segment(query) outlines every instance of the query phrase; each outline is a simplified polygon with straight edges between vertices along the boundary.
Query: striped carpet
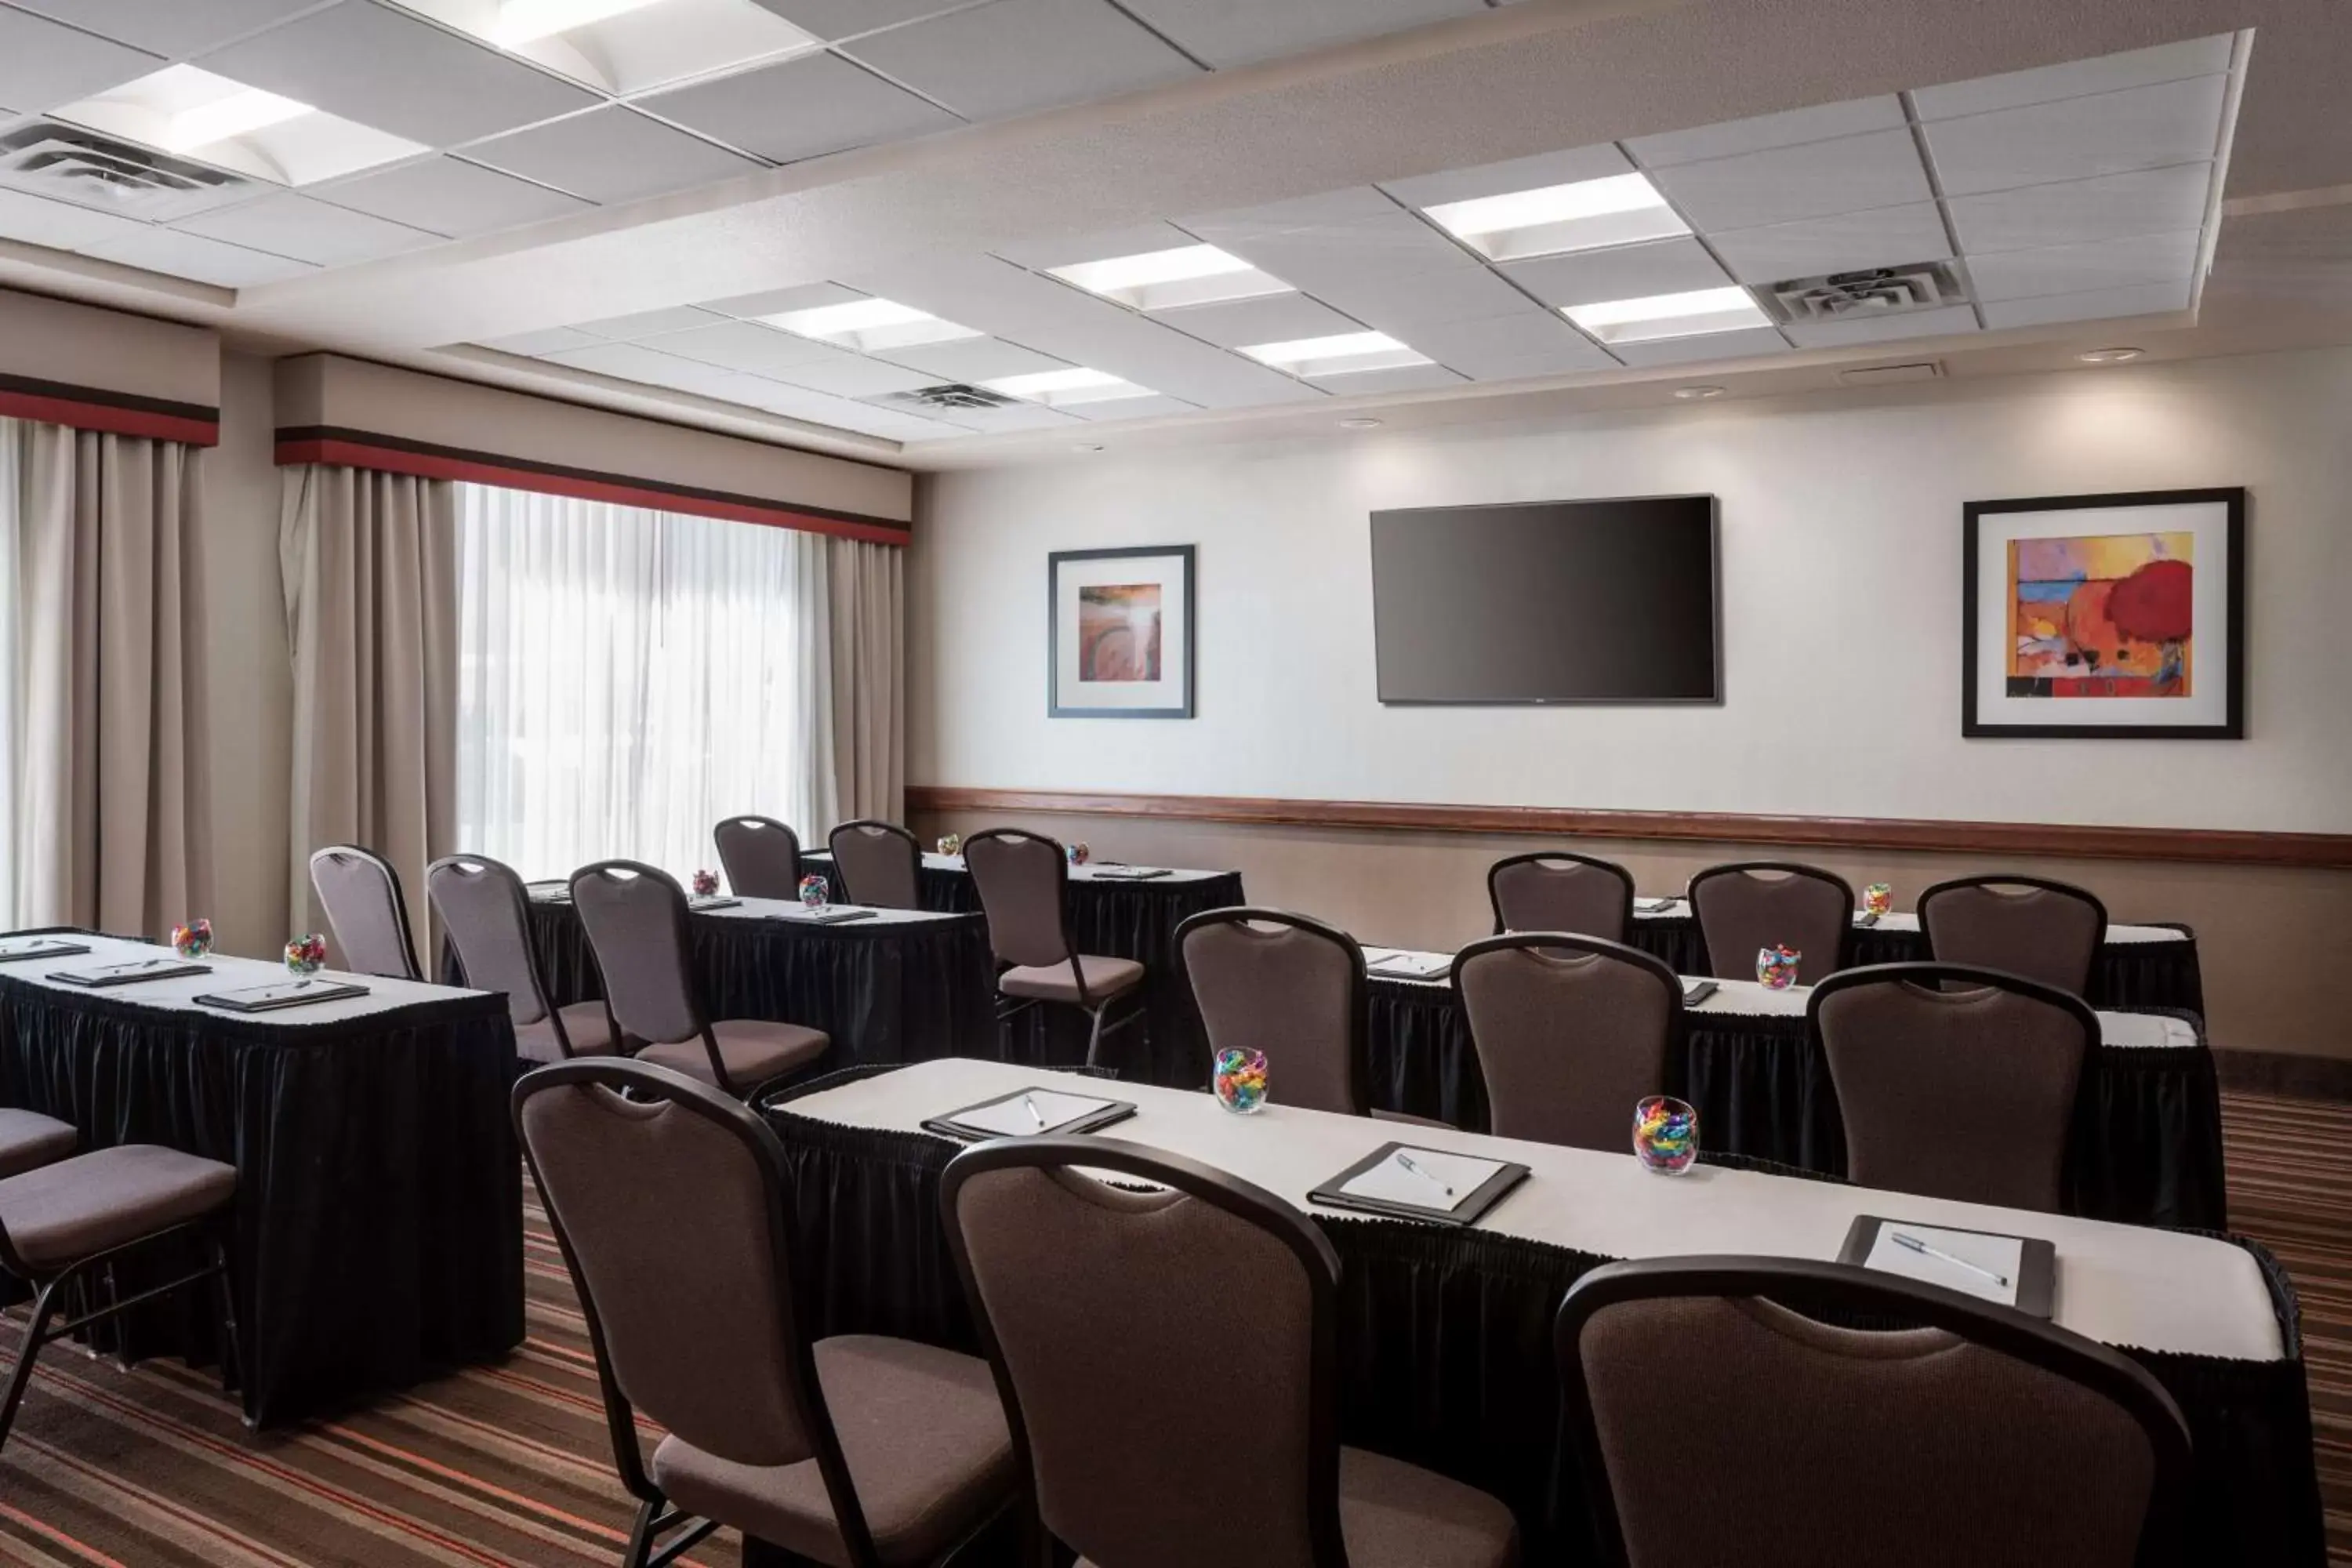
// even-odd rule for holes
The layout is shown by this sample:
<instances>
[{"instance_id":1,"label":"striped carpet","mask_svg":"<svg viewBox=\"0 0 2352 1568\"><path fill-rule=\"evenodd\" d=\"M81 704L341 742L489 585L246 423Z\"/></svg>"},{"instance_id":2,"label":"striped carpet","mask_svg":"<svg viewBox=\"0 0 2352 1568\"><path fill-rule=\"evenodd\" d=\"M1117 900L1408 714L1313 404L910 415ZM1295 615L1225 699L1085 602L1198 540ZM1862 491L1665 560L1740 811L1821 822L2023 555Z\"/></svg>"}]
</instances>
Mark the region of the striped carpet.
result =
<instances>
[{"instance_id":1,"label":"striped carpet","mask_svg":"<svg viewBox=\"0 0 2352 1568\"><path fill-rule=\"evenodd\" d=\"M0 1463L0 1563L39 1568L387 1568L608 1565L617 1563L632 1512L613 1474L584 1324L535 1198L527 1206L528 1342L507 1363L444 1379L347 1419L252 1436L209 1375L160 1360L126 1373L64 1349L46 1359ZM2332 1563L2352 1568L2352 1107L2233 1093L2225 1098L2232 1222L2278 1252L2300 1290ZM705 1568L737 1568L738 1545L721 1531L688 1559ZM0 1326L0 1348L13 1357L19 1312Z\"/></svg>"}]
</instances>

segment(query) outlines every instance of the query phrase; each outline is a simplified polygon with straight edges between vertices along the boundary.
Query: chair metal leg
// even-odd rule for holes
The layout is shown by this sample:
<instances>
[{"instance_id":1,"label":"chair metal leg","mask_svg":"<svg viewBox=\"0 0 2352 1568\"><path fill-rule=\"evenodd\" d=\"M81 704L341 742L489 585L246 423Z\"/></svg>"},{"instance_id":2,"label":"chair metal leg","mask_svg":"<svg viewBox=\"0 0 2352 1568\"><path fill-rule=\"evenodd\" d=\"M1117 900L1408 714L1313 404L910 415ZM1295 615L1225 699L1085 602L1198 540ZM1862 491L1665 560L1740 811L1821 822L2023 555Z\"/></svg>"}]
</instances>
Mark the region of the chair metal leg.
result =
<instances>
[{"instance_id":1,"label":"chair metal leg","mask_svg":"<svg viewBox=\"0 0 2352 1568\"><path fill-rule=\"evenodd\" d=\"M221 1321L220 1356L224 1394L241 1388L246 1374L236 1308L230 1255L226 1237L215 1236L212 1245Z\"/></svg>"},{"instance_id":2,"label":"chair metal leg","mask_svg":"<svg viewBox=\"0 0 2352 1568\"><path fill-rule=\"evenodd\" d=\"M59 1281L53 1281L38 1289L30 1318L4 1394L0 1394L0 1447L4 1447L30 1378L31 1372L44 1340L55 1303L55 1296Z\"/></svg>"},{"instance_id":3,"label":"chair metal leg","mask_svg":"<svg viewBox=\"0 0 2352 1568\"><path fill-rule=\"evenodd\" d=\"M1107 1003L1100 1007L1090 1010L1091 1030L1085 1064L1091 1068L1098 1066L1098 1054L1103 1032L1103 1020L1110 1005Z\"/></svg>"},{"instance_id":4,"label":"chair metal leg","mask_svg":"<svg viewBox=\"0 0 2352 1568\"><path fill-rule=\"evenodd\" d=\"M659 1505L651 1501L641 1502L621 1568L646 1568L653 1543L656 1520L663 1510Z\"/></svg>"}]
</instances>

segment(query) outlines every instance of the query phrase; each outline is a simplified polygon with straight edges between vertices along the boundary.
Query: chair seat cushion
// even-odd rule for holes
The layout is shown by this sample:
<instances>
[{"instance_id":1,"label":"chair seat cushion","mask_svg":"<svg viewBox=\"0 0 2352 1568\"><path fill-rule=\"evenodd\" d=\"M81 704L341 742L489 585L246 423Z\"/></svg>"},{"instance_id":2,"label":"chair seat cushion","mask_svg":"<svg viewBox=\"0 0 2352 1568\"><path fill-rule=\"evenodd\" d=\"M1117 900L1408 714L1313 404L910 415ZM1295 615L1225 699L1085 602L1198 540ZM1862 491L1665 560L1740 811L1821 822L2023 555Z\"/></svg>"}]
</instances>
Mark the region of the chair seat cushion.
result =
<instances>
[{"instance_id":1,"label":"chair seat cushion","mask_svg":"<svg viewBox=\"0 0 2352 1568\"><path fill-rule=\"evenodd\" d=\"M728 1072L737 1088L746 1091L771 1079L796 1070L821 1057L829 1047L829 1037L822 1032L787 1023L755 1020L723 1020L709 1025ZM699 1037L688 1040L647 1046L637 1053L637 1059L669 1068L717 1087L707 1048Z\"/></svg>"},{"instance_id":2,"label":"chair seat cushion","mask_svg":"<svg viewBox=\"0 0 2352 1568\"><path fill-rule=\"evenodd\" d=\"M54 1163L0 1181L0 1220L23 1259L36 1268L51 1272L80 1259L209 1214L226 1205L236 1193L236 1168L158 1145L120 1145Z\"/></svg>"},{"instance_id":3,"label":"chair seat cushion","mask_svg":"<svg viewBox=\"0 0 2352 1568\"><path fill-rule=\"evenodd\" d=\"M1010 1436L990 1368L980 1359L908 1341L873 1336L842 1336L816 1342L813 1349L817 1375L860 1505L884 1563L927 1562L971 1531L1009 1496L1015 1479ZM729 1462L670 1436L656 1447L650 1463L655 1481L677 1506L808 1558L845 1568L848 1560L815 1459L775 1468Z\"/></svg>"},{"instance_id":4,"label":"chair seat cushion","mask_svg":"<svg viewBox=\"0 0 2352 1568\"><path fill-rule=\"evenodd\" d=\"M1078 986L1068 962L1053 965L1011 968L999 976L998 984L1003 994L1076 1005L1081 1001ZM1129 959L1099 955L1078 955L1076 962L1083 969L1089 999L1097 1004L1111 999L1140 984L1146 973L1143 964Z\"/></svg>"},{"instance_id":5,"label":"chair seat cushion","mask_svg":"<svg viewBox=\"0 0 2352 1568\"><path fill-rule=\"evenodd\" d=\"M70 1155L78 1144L78 1135L74 1126L31 1111L14 1109L0 1109L0 1178L15 1175Z\"/></svg>"},{"instance_id":6,"label":"chair seat cushion","mask_svg":"<svg viewBox=\"0 0 2352 1568\"><path fill-rule=\"evenodd\" d=\"M612 1054L614 1049L608 1016L603 1001L591 1001L573 1004L558 1009L573 1054L583 1056ZM537 1023L515 1026L518 1054L527 1060L544 1063L562 1060L563 1053L551 1019L541 1019Z\"/></svg>"}]
</instances>

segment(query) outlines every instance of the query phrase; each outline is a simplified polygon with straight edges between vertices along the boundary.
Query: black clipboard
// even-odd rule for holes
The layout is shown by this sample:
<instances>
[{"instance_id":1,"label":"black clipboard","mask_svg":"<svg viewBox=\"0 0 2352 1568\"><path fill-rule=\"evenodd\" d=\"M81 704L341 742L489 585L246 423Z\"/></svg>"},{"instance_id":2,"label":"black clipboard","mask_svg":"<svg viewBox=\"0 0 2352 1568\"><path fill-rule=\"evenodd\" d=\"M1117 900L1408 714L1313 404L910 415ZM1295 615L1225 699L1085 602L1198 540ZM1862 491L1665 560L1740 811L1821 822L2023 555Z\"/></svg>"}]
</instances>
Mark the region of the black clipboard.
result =
<instances>
[{"instance_id":1,"label":"black clipboard","mask_svg":"<svg viewBox=\"0 0 2352 1568\"><path fill-rule=\"evenodd\" d=\"M1860 1268L1874 1248L1880 1229L1885 1226L1912 1226L1971 1235L1993 1236L2021 1242L2014 1309L2046 1321L2053 1316L2056 1255L2053 1244L2045 1239L1915 1220L1909 1221L1874 1215L1858 1215L1853 1221L1836 1260Z\"/></svg>"},{"instance_id":2,"label":"black clipboard","mask_svg":"<svg viewBox=\"0 0 2352 1568\"><path fill-rule=\"evenodd\" d=\"M89 944L53 938L35 938L19 946L0 942L0 963L24 962L38 959L51 959L89 953L92 951Z\"/></svg>"},{"instance_id":3,"label":"black clipboard","mask_svg":"<svg viewBox=\"0 0 2352 1568\"><path fill-rule=\"evenodd\" d=\"M1344 1192L1346 1184L1402 1152L1463 1155L1459 1151L1428 1150L1391 1141L1308 1192L1309 1204L1417 1220L1456 1228L1472 1226L1530 1174L1528 1165L1506 1161L1479 1186L1457 1197L1449 1207L1424 1205L1360 1196ZM1485 1160L1484 1155L1467 1155Z\"/></svg>"},{"instance_id":4,"label":"black clipboard","mask_svg":"<svg viewBox=\"0 0 2352 1568\"><path fill-rule=\"evenodd\" d=\"M109 965L89 972L51 972L44 977L52 982L94 990L211 973L212 966L206 963L168 960L164 961L126 961L122 965ZM128 964L149 963L155 966L129 969Z\"/></svg>"},{"instance_id":5,"label":"black clipboard","mask_svg":"<svg viewBox=\"0 0 2352 1568\"><path fill-rule=\"evenodd\" d=\"M1436 984L1444 983L1452 973L1454 960L1449 957L1444 965L1433 970L1405 969L1384 967L1403 959L1422 956L1418 954L1400 952L1378 962L1368 962L1366 965L1367 976L1373 978Z\"/></svg>"},{"instance_id":6,"label":"black clipboard","mask_svg":"<svg viewBox=\"0 0 2352 1568\"><path fill-rule=\"evenodd\" d=\"M1165 879L1172 874L1170 869L1162 868L1137 868L1122 866L1098 865L1093 868L1092 879L1097 880L1124 881L1143 881Z\"/></svg>"},{"instance_id":7,"label":"black clipboard","mask_svg":"<svg viewBox=\"0 0 2352 1568\"><path fill-rule=\"evenodd\" d=\"M1683 1001L1686 1006L1696 1005L1717 994L1719 989L1718 984L1714 980L1702 978L1685 982L1683 985Z\"/></svg>"},{"instance_id":8,"label":"black clipboard","mask_svg":"<svg viewBox=\"0 0 2352 1568\"><path fill-rule=\"evenodd\" d=\"M306 986L292 981L280 981L226 993L201 994L193 999L196 1004L242 1014L257 1014L320 1004L370 994L369 987L346 982L310 982Z\"/></svg>"},{"instance_id":9,"label":"black clipboard","mask_svg":"<svg viewBox=\"0 0 2352 1568\"><path fill-rule=\"evenodd\" d=\"M872 908L827 905L796 910L781 910L771 913L767 918L785 922L826 927L878 918Z\"/></svg>"},{"instance_id":10,"label":"black clipboard","mask_svg":"<svg viewBox=\"0 0 2352 1568\"><path fill-rule=\"evenodd\" d=\"M960 1142L979 1142L1013 1135L961 1123L958 1119L968 1113L1005 1103L1039 1091L1066 1093L1071 1091L1045 1089L1045 1086L1032 1085L929 1119L920 1124L924 1130ZM1136 1116L1138 1108L1131 1102L1111 1100L1092 1111L1065 1122L1037 1130L1035 1136L1064 1136L1092 1132Z\"/></svg>"},{"instance_id":11,"label":"black clipboard","mask_svg":"<svg viewBox=\"0 0 2352 1568\"><path fill-rule=\"evenodd\" d=\"M740 907L742 901L740 897L712 894L692 896L689 900L689 910L699 912Z\"/></svg>"}]
</instances>

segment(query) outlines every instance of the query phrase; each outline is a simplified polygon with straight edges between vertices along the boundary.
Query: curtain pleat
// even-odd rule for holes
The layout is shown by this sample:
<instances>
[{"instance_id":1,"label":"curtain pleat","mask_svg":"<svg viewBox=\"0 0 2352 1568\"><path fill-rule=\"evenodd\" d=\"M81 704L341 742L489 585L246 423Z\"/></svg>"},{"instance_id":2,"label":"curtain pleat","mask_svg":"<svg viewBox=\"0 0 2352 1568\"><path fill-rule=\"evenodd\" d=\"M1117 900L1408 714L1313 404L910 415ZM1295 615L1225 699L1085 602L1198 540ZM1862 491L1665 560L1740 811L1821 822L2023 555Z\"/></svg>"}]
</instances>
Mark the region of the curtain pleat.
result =
<instances>
[{"instance_id":1,"label":"curtain pleat","mask_svg":"<svg viewBox=\"0 0 2352 1568\"><path fill-rule=\"evenodd\" d=\"M829 557L831 615L830 702L832 721L832 767L841 818L874 817L903 821L905 689L902 571L903 549L837 537L823 541Z\"/></svg>"}]
</instances>

